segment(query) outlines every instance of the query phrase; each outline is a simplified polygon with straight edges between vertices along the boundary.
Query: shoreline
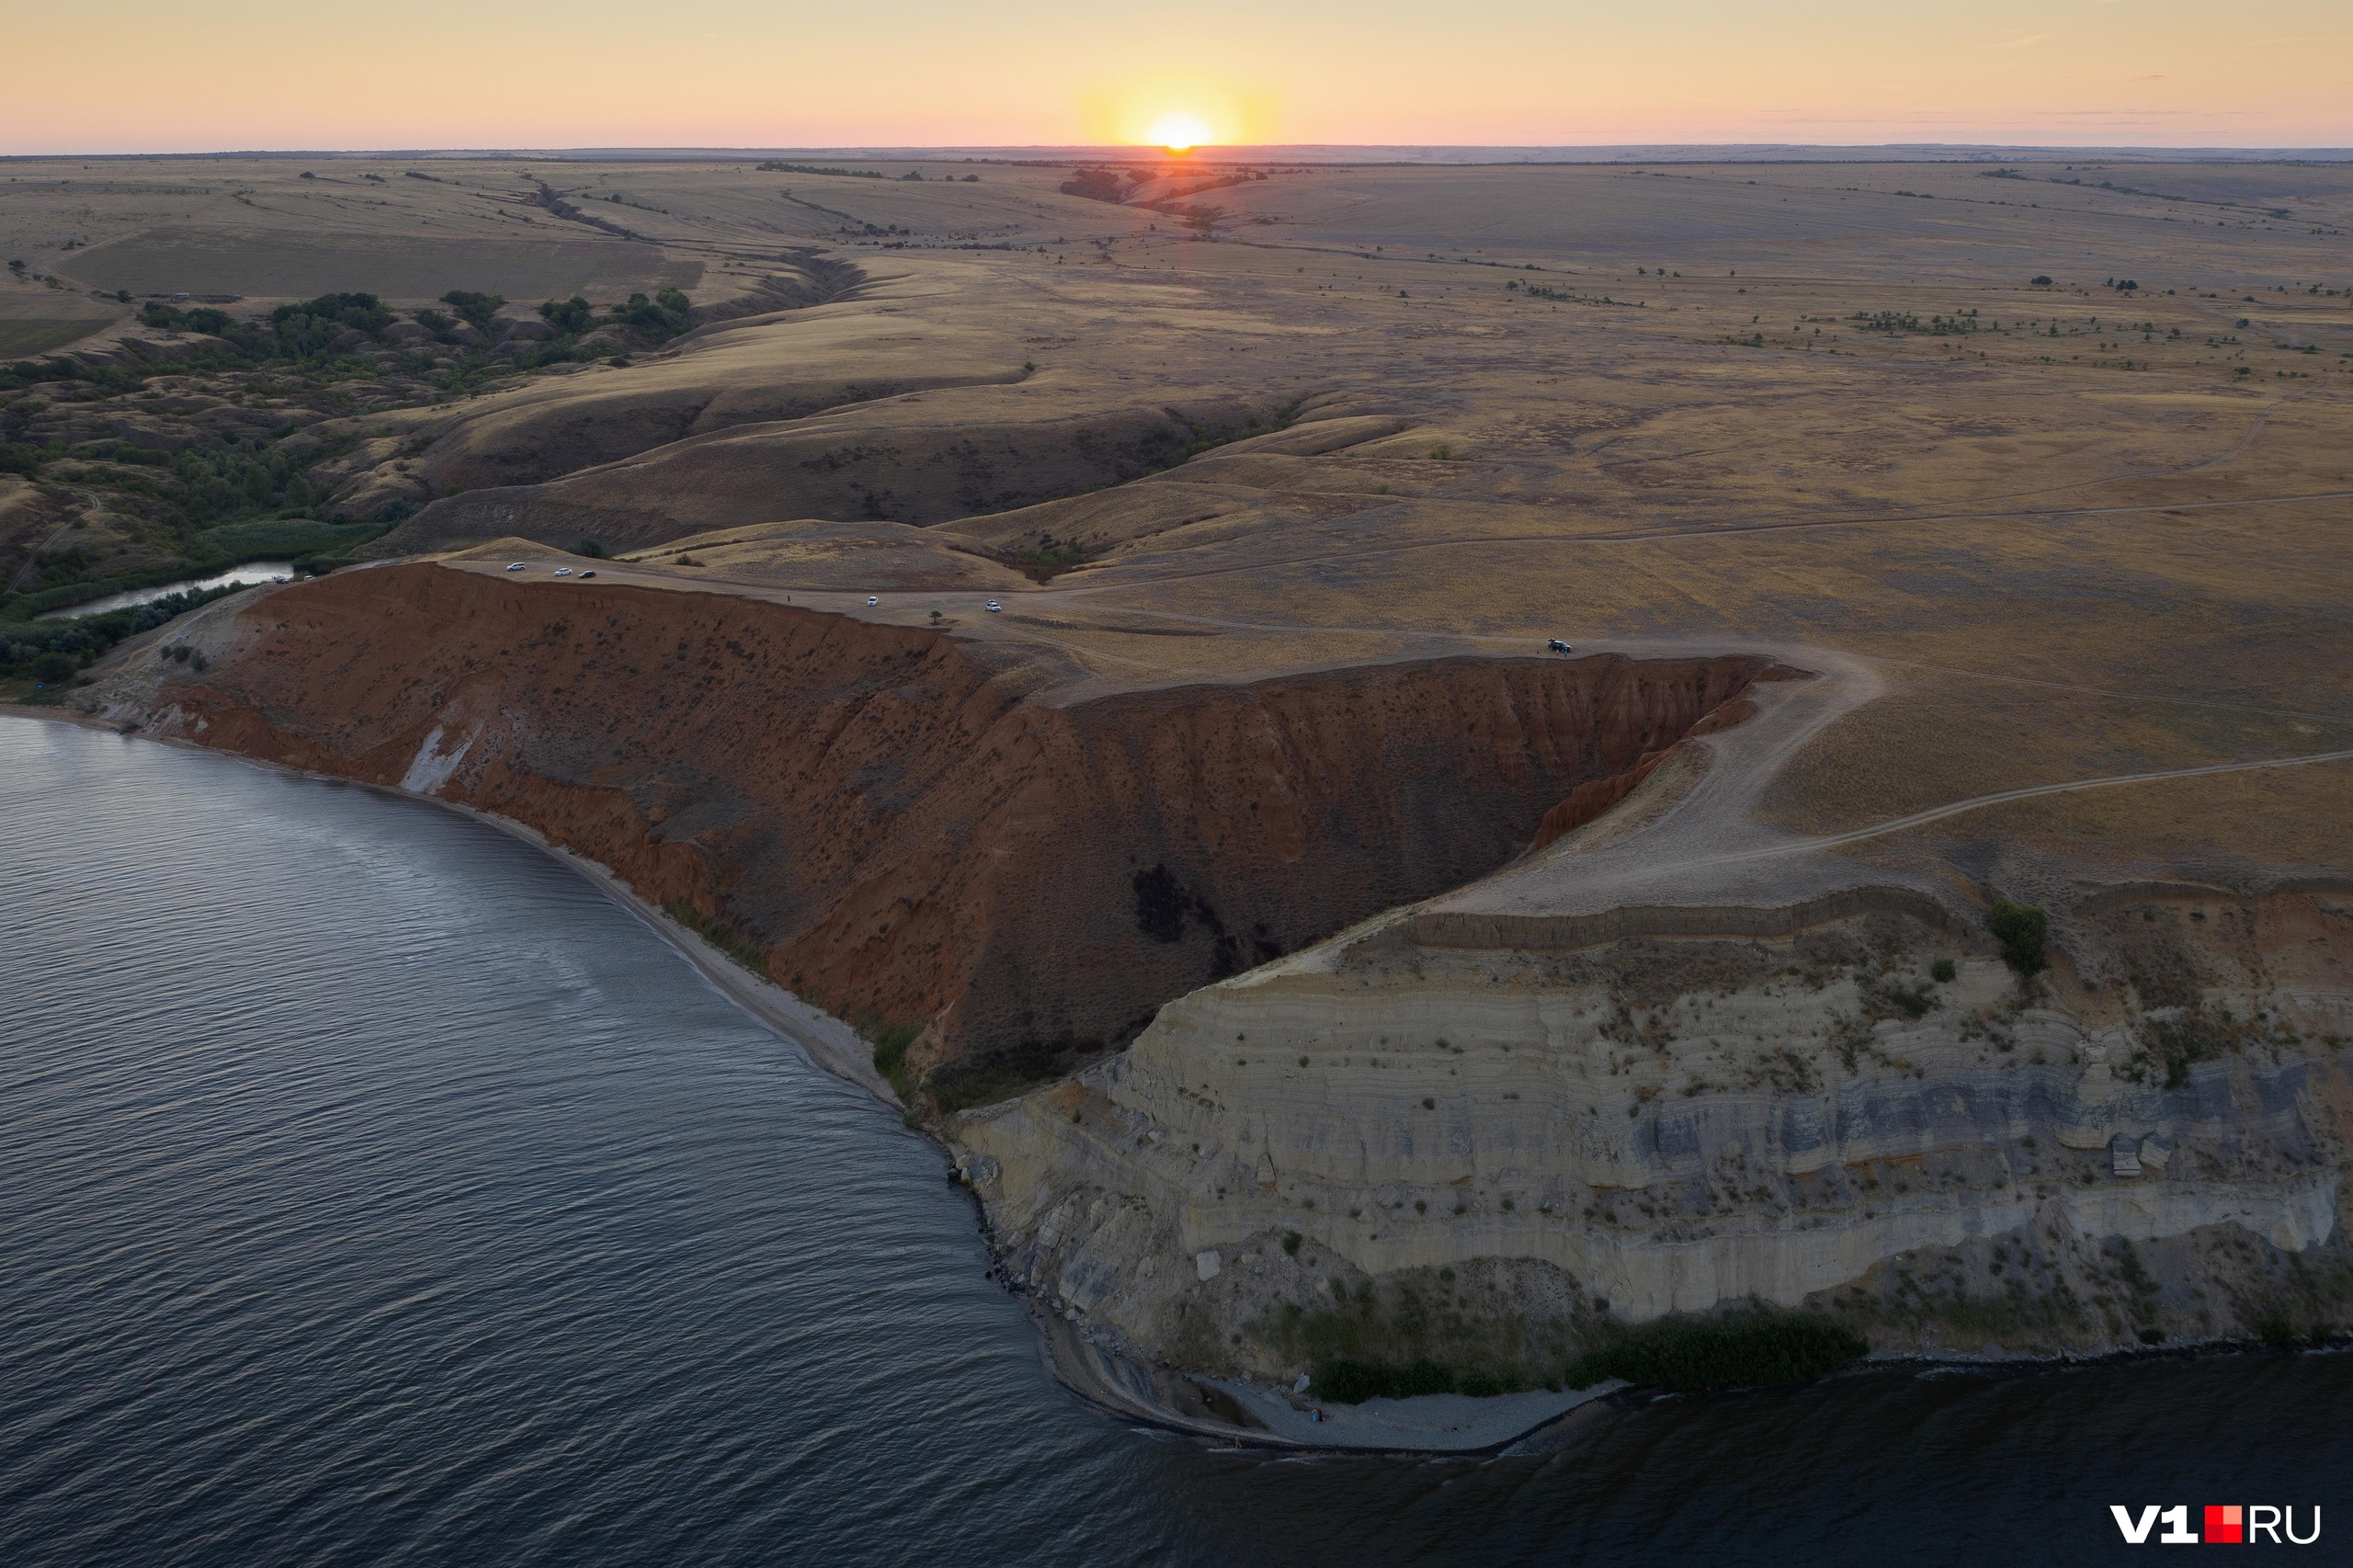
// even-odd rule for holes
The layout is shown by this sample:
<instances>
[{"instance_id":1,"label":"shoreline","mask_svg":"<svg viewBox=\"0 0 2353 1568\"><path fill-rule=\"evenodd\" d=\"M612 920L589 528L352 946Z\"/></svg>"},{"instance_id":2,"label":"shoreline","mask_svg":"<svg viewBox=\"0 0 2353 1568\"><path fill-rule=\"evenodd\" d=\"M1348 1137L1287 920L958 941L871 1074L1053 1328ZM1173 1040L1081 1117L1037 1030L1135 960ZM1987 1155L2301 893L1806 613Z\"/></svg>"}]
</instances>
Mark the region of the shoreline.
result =
<instances>
[{"instance_id":1,"label":"shoreline","mask_svg":"<svg viewBox=\"0 0 2353 1568\"><path fill-rule=\"evenodd\" d=\"M803 1003L793 994L749 972L670 918L602 865L550 841L526 824L441 797L290 767L144 731L70 709L0 702L0 716L63 722L134 739L205 753L287 776L369 790L401 800L426 802L466 817L533 846L586 879L680 954L702 978L769 1030L798 1048L819 1069L867 1091L883 1106L904 1114L906 1108L871 1064L870 1045L845 1023Z\"/></svg>"},{"instance_id":2,"label":"shoreline","mask_svg":"<svg viewBox=\"0 0 2353 1568\"><path fill-rule=\"evenodd\" d=\"M1522 1419L1499 1411L1461 1426L1466 1440L1449 1443L1427 1441L1432 1425L1398 1422L1388 1414L1392 1407L1425 1414L1438 1407L1422 1401L1460 1402L1465 1408L1480 1403L1460 1395L1431 1395L1410 1401L1369 1400L1364 1405L1337 1407L1347 1415L1336 1417L1324 1406L1331 1433L1313 1436L1280 1430L1269 1424L1249 1428L1183 1415L1142 1390L1158 1382L1152 1370L1089 1341L1078 1327L1027 1299L1040 1341L1040 1359L1054 1381L1106 1414L1169 1432L1205 1439L1224 1449L1275 1451L1297 1456L1498 1457L1524 1444L1589 1425L1604 1411L1623 1408L1620 1395L1643 1393L1618 1381L1587 1391L1495 1396L1541 1410ZM1176 1372L1184 1381L1219 1390L1262 1423L1281 1405L1280 1396L1257 1385ZM1286 1426L1304 1428L1307 1420L1294 1412Z\"/></svg>"},{"instance_id":3,"label":"shoreline","mask_svg":"<svg viewBox=\"0 0 2353 1568\"><path fill-rule=\"evenodd\" d=\"M871 1065L868 1044L844 1024L745 970L660 911L601 864L551 843L534 828L492 812L431 795L286 766L169 737L69 708L0 703L0 716L43 720L212 755L273 772L434 804L528 844L584 877L684 957L704 981L775 1034L798 1049L817 1068L860 1088L906 1119L906 1108ZM1033 1297L1008 1290L1023 1302L1040 1336L1040 1361L1051 1379L1107 1415L1224 1446L1305 1454L1355 1453L1493 1455L1561 1424L1616 1392L1562 1396L1569 1402L1497 1437L1483 1426L1477 1444L1437 1444L1414 1440L1420 1428L1403 1426L1355 1442L1302 1440L1267 1427L1245 1428L1184 1415L1155 1397L1154 1369L1096 1346ZM983 1245L995 1256L983 1214L981 1220ZM947 1149L935 1132L915 1127L937 1148ZM1222 1388L1222 1380L1189 1380Z\"/></svg>"},{"instance_id":4,"label":"shoreline","mask_svg":"<svg viewBox=\"0 0 2353 1568\"><path fill-rule=\"evenodd\" d=\"M1493 1423L1477 1425L1478 1442L1429 1443L1427 1425L1352 1421L1335 1424L1360 1428L1360 1441L1290 1436L1264 1424L1247 1428L1183 1415L1157 1395L1158 1369L1097 1345L1033 1296L1010 1290L1029 1312L1044 1369L1053 1381L1108 1415L1228 1447L1307 1456L1338 1454L1490 1458L1592 1426L1605 1415L1649 1403L1660 1391L1617 1385L1552 1396L1565 1402L1497 1436ZM705 982L825 1073L865 1091L945 1153L948 1147L936 1132L918 1124L871 1064L870 1045L845 1023L803 1003L795 994L746 971L645 899L601 864L551 842L526 824L441 797L287 766L170 737L73 708L0 701L0 716L50 722L202 752L273 772L434 804L529 845L584 877L682 956ZM2197 1359L2228 1355L2336 1353L2353 1349L2353 1330L2321 1340L2283 1345L2225 1339L2114 1350L2089 1355L1949 1356L1875 1353L1829 1376L1837 1378L1877 1374L2029 1376L2128 1362ZM1165 1374L1221 1391L1263 1422L1278 1397L1254 1385L1170 1370ZM992 1258L996 1251L983 1214L979 1228Z\"/></svg>"}]
</instances>

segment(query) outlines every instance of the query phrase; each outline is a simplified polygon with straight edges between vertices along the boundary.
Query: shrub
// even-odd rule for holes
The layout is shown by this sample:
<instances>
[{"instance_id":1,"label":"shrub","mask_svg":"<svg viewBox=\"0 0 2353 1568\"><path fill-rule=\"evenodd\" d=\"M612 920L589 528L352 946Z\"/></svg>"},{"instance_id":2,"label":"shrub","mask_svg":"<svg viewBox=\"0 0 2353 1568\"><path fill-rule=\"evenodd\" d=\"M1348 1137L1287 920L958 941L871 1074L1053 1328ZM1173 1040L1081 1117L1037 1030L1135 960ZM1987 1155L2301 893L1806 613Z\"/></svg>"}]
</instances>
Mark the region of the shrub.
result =
<instances>
[{"instance_id":1,"label":"shrub","mask_svg":"<svg viewBox=\"0 0 2353 1568\"><path fill-rule=\"evenodd\" d=\"M1615 1342L1577 1358L1567 1381L1574 1387L1587 1387L1610 1378L1679 1392L1813 1381L1868 1354L1869 1345L1850 1328L1815 1314L1789 1311L1754 1310L1706 1320L1672 1314L1624 1332Z\"/></svg>"},{"instance_id":2,"label":"shrub","mask_svg":"<svg viewBox=\"0 0 2353 1568\"><path fill-rule=\"evenodd\" d=\"M1390 1367L1346 1359L1333 1359L1318 1366L1310 1384L1319 1397L1332 1403L1356 1404L1376 1397L1400 1399L1421 1395L1456 1392L1457 1381L1450 1368L1430 1359L1418 1360L1406 1367Z\"/></svg>"},{"instance_id":3,"label":"shrub","mask_svg":"<svg viewBox=\"0 0 2353 1568\"><path fill-rule=\"evenodd\" d=\"M940 1113L947 1114L1006 1099L1040 1083L1065 1074L1101 1045L1099 1040L1066 1037L1059 1040L1029 1040L1014 1046L995 1048L977 1059L948 1062L932 1069L920 1085Z\"/></svg>"},{"instance_id":4,"label":"shrub","mask_svg":"<svg viewBox=\"0 0 2353 1568\"><path fill-rule=\"evenodd\" d=\"M2045 967L2044 946L2048 925L2048 912L2038 906L2018 904L2006 900L1997 900L1987 915L1988 929L2002 945L2006 960L2022 975L2032 975Z\"/></svg>"},{"instance_id":5,"label":"shrub","mask_svg":"<svg viewBox=\"0 0 2353 1568\"><path fill-rule=\"evenodd\" d=\"M913 1025L884 1026L873 1032L872 1062L877 1071L890 1082L903 1102L913 1104L915 1085L905 1063L907 1051L920 1033L919 1027Z\"/></svg>"},{"instance_id":6,"label":"shrub","mask_svg":"<svg viewBox=\"0 0 2353 1568\"><path fill-rule=\"evenodd\" d=\"M1287 1255L1294 1256L1298 1254L1303 1240L1300 1233L1290 1232L1285 1234L1282 1244L1283 1250Z\"/></svg>"},{"instance_id":7,"label":"shrub","mask_svg":"<svg viewBox=\"0 0 2353 1568\"><path fill-rule=\"evenodd\" d=\"M1933 964L1930 971L1933 979L1939 983L1949 983L1957 977L1957 968L1953 960L1947 959L1939 959Z\"/></svg>"},{"instance_id":8,"label":"shrub","mask_svg":"<svg viewBox=\"0 0 2353 1568\"><path fill-rule=\"evenodd\" d=\"M605 559L606 552L600 542L593 538L585 538L577 540L571 553L593 559Z\"/></svg>"},{"instance_id":9,"label":"shrub","mask_svg":"<svg viewBox=\"0 0 2353 1568\"><path fill-rule=\"evenodd\" d=\"M765 957L758 948L737 934L724 921L701 915L689 901L679 899L667 902L663 905L664 912L678 924L693 931L735 963L763 981L767 978Z\"/></svg>"},{"instance_id":10,"label":"shrub","mask_svg":"<svg viewBox=\"0 0 2353 1568\"><path fill-rule=\"evenodd\" d=\"M1062 194L1116 203L1121 200L1120 182L1117 170L1082 168L1074 171L1073 178L1061 184L1058 188Z\"/></svg>"}]
</instances>

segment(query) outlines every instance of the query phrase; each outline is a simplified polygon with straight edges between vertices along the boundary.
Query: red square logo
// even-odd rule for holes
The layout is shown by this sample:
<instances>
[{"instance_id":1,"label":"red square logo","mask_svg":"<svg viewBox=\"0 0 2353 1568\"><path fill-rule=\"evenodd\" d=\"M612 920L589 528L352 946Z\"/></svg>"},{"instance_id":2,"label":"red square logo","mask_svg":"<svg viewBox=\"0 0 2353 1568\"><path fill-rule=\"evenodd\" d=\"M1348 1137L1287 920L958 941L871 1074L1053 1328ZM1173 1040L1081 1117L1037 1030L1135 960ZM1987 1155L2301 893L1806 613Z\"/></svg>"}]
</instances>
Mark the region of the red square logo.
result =
<instances>
[{"instance_id":1,"label":"red square logo","mask_svg":"<svg viewBox=\"0 0 2353 1568\"><path fill-rule=\"evenodd\" d=\"M2203 1540L2205 1543L2243 1543L2243 1508L2239 1506L2205 1506Z\"/></svg>"}]
</instances>

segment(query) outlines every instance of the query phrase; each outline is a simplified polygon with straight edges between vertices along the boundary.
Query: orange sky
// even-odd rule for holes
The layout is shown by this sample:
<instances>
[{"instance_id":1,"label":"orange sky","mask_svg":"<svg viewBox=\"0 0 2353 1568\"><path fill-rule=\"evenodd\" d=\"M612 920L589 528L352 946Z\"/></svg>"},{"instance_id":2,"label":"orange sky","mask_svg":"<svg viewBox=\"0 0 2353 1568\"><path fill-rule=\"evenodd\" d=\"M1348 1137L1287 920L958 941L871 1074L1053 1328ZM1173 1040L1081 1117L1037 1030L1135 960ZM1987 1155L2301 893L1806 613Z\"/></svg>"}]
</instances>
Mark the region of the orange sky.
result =
<instances>
[{"instance_id":1,"label":"orange sky","mask_svg":"<svg viewBox=\"0 0 2353 1568\"><path fill-rule=\"evenodd\" d=\"M0 0L7 101L0 153L445 147L988 145L1132 142L1163 112L1197 113L1223 142L1467 143L2025 142L2074 144L2353 145L2353 6L2341 0L2080 0L1980 4L1836 0L1654 5L1472 0L1444 6L1370 0L1141 7L1048 0L950 5L936 0L817 8L762 0L707 0L676 10L598 0L415 0L373 8L291 0Z\"/></svg>"}]
</instances>

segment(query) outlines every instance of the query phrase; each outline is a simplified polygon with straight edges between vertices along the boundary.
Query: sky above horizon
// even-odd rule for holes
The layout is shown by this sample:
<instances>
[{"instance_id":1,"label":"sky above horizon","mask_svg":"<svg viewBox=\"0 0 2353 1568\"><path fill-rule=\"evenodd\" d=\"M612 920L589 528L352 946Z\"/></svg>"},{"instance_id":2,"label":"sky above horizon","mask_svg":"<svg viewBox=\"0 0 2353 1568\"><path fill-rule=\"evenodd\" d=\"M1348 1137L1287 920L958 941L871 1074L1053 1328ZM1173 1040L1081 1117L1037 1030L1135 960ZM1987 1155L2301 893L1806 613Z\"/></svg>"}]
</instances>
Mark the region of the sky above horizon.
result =
<instances>
[{"instance_id":1,"label":"sky above horizon","mask_svg":"<svg viewBox=\"0 0 2353 1568\"><path fill-rule=\"evenodd\" d=\"M604 0L409 0L396 8L324 7L310 0L216 0L204 7L144 0L0 0L9 110L0 153L438 148L955 146L1136 143L1168 115L1197 116L1216 143L1557 145L1755 142L2319 147L2353 145L2353 8L2341 0L2245 0L2228 6L2173 0L1690 1L1665 8L1550 0L1464 0L1441 7L1384 0L1294 0L1279 9L1217 0L1180 9L1041 0L826 7L712 0L673 13Z\"/></svg>"}]
</instances>

